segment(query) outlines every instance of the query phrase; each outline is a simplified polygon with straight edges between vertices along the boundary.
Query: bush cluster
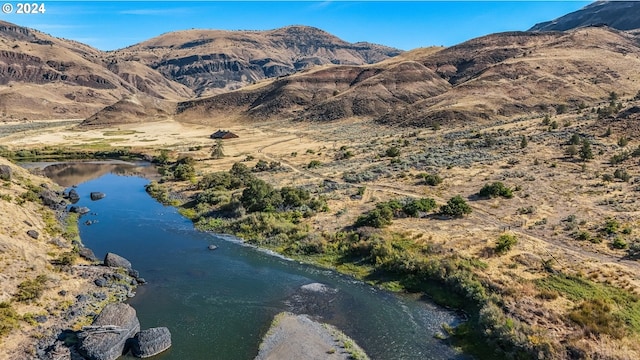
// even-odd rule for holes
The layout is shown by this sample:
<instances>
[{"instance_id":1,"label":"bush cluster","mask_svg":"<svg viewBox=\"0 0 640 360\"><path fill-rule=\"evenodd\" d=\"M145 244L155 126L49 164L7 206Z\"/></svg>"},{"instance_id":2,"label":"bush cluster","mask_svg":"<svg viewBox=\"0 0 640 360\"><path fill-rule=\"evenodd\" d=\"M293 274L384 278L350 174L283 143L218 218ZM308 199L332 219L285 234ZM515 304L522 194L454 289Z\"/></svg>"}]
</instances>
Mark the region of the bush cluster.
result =
<instances>
[{"instance_id":1,"label":"bush cluster","mask_svg":"<svg viewBox=\"0 0 640 360\"><path fill-rule=\"evenodd\" d=\"M499 197L509 198L513 197L512 189L508 188L501 182L495 182L493 183L484 185L478 193L478 196L486 198L491 198L501 196Z\"/></svg>"}]
</instances>

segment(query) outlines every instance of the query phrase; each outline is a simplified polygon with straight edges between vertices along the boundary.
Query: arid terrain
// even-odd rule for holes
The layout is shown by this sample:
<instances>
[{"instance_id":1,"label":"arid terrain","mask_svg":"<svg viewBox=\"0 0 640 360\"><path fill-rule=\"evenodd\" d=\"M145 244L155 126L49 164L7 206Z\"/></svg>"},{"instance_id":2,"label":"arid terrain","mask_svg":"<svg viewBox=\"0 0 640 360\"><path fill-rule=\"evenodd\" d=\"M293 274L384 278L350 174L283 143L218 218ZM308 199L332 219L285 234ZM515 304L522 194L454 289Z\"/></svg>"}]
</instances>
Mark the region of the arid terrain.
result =
<instances>
[{"instance_id":1,"label":"arid terrain","mask_svg":"<svg viewBox=\"0 0 640 360\"><path fill-rule=\"evenodd\" d=\"M483 358L594 359L640 359L640 206L638 194L640 187L640 39L638 31L624 31L606 26L567 26L567 31L512 32L488 35L447 48L424 48L401 53L378 45L346 43L315 28L292 27L266 32L223 32L193 31L165 35L109 54L4 23L0 26L0 104L4 123L0 124L0 144L5 155L14 159L82 151L118 151L144 156L163 166L163 179L148 190L154 197L178 207L202 229L229 232L292 257L324 265L392 290L424 292L431 300L466 311L470 325L448 330L450 343ZM47 230L47 213L34 203L17 200L30 190L25 182L46 182L12 165L17 177L0 188L3 232L0 236L0 303L12 299L22 278L51 273L48 282L68 286L70 295L83 284L72 272L61 272L50 263L63 251L49 243L59 233ZM32 304L17 303L13 317L23 325L3 339L2 352L16 351L24 338L40 336L41 329L19 318L35 311ZM66 299L48 289L36 305L54 315ZM340 49L321 59L313 46L294 47L285 39L303 34L304 43ZM239 136L215 142L209 135L222 128ZM250 56L233 50L237 42L268 43L249 47ZM189 76L198 64L212 69L207 76ZM32 226L45 238L35 242L24 234ZM46 55L57 63L43 63L46 46Z\"/></svg>"}]
</instances>

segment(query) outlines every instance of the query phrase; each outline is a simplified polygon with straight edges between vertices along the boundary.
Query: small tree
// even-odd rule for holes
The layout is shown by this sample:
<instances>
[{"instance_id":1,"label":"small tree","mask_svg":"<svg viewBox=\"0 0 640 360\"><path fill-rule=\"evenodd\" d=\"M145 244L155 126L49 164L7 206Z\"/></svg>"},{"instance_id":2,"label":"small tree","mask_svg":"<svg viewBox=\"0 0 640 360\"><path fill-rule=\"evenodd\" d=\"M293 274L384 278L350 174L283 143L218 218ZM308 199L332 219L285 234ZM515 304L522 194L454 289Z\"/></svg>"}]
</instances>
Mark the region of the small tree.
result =
<instances>
[{"instance_id":1,"label":"small tree","mask_svg":"<svg viewBox=\"0 0 640 360\"><path fill-rule=\"evenodd\" d=\"M595 158L592 151L590 142L586 139L584 139L582 143L582 145L580 151L579 150L580 158L584 161Z\"/></svg>"},{"instance_id":2,"label":"small tree","mask_svg":"<svg viewBox=\"0 0 640 360\"><path fill-rule=\"evenodd\" d=\"M569 142L570 145L579 145L581 141L581 140L580 136L576 133L574 133L570 139Z\"/></svg>"},{"instance_id":3,"label":"small tree","mask_svg":"<svg viewBox=\"0 0 640 360\"><path fill-rule=\"evenodd\" d=\"M222 139L217 139L215 144L214 144L212 148L211 157L215 159L219 159L225 156L224 153L224 148Z\"/></svg>"},{"instance_id":4,"label":"small tree","mask_svg":"<svg viewBox=\"0 0 640 360\"><path fill-rule=\"evenodd\" d=\"M503 234L497 239L495 248L495 252L499 254L503 254L509 251L518 241L516 236L511 234L505 234L507 233Z\"/></svg>"},{"instance_id":5,"label":"small tree","mask_svg":"<svg viewBox=\"0 0 640 360\"><path fill-rule=\"evenodd\" d=\"M456 195L448 200L447 204L440 206L440 214L448 216L457 217L461 217L472 212L472 209L460 195Z\"/></svg>"},{"instance_id":6,"label":"small tree","mask_svg":"<svg viewBox=\"0 0 640 360\"><path fill-rule=\"evenodd\" d=\"M520 143L520 148L523 149L527 147L528 143L528 141L525 135L522 135Z\"/></svg>"}]
</instances>

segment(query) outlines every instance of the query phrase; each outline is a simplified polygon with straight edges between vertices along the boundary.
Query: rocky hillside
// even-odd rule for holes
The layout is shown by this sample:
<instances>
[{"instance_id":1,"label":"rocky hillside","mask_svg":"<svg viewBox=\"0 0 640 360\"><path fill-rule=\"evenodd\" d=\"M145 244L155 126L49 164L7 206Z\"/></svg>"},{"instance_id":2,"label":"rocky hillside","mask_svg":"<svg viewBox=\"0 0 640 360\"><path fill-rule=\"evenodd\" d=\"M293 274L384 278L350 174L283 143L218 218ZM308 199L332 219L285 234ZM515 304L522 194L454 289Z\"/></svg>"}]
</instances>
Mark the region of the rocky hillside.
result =
<instances>
[{"instance_id":1,"label":"rocky hillside","mask_svg":"<svg viewBox=\"0 0 640 360\"><path fill-rule=\"evenodd\" d=\"M304 26L292 26L268 31L242 31L192 30L168 33L122 50L111 53L110 58L137 60L162 74L167 78L178 82L194 90L197 95L211 95L239 88L263 79L285 76L317 65L332 64L358 65L375 63L399 54L399 50L383 46L366 43L348 43L320 29Z\"/></svg>"},{"instance_id":2,"label":"rocky hillside","mask_svg":"<svg viewBox=\"0 0 640 360\"><path fill-rule=\"evenodd\" d=\"M98 110L119 100L126 94L144 93L155 97L175 100L192 96L192 91L184 86L167 79L155 71L141 64L124 60L105 61L103 52L78 42L55 38L40 32L0 21L0 119L13 120L17 119L82 118L89 116Z\"/></svg>"},{"instance_id":3,"label":"rocky hillside","mask_svg":"<svg viewBox=\"0 0 640 360\"><path fill-rule=\"evenodd\" d=\"M536 24L529 30L534 31L563 31L585 26L600 25L604 25L621 30L640 29L640 2L634 1L597 1L577 11L568 14L554 20Z\"/></svg>"},{"instance_id":4,"label":"rocky hillside","mask_svg":"<svg viewBox=\"0 0 640 360\"><path fill-rule=\"evenodd\" d=\"M611 91L629 95L635 94L640 88L640 49L635 35L605 27L589 27L567 32L516 32L495 34L471 40L446 49L418 50L378 64L361 66L329 66L254 85L237 91L178 104L178 120L206 122L220 117L259 120L271 117L318 121L334 120L354 117L374 119L383 123L422 126L451 121L481 121L487 119L560 112L566 109L595 105L605 100Z\"/></svg>"},{"instance_id":5,"label":"rocky hillside","mask_svg":"<svg viewBox=\"0 0 640 360\"><path fill-rule=\"evenodd\" d=\"M92 260L94 254L79 243L77 219L64 210L67 203L60 188L47 179L36 176L0 157L0 243L0 359L35 359L40 351L52 344L64 329L77 330L91 320L97 312L110 301L126 299L133 286L113 286L115 269L103 266ZM133 278L125 275L124 280L130 283Z\"/></svg>"},{"instance_id":6,"label":"rocky hillside","mask_svg":"<svg viewBox=\"0 0 640 360\"><path fill-rule=\"evenodd\" d=\"M119 51L104 52L74 41L56 38L35 30L0 21L0 121L90 117L107 106L119 107L129 118L139 115L139 107L132 111L130 99L156 99L176 102L205 94L216 94L238 88L263 79L280 77L322 64L345 64L358 65L375 63L399 54L399 50L367 43L348 43L319 29L301 26L294 26L268 31L233 31L193 30L169 33ZM142 111L146 121L156 119L164 113L166 107L149 100L153 111ZM111 107L98 116L112 123L104 113L114 113Z\"/></svg>"}]
</instances>

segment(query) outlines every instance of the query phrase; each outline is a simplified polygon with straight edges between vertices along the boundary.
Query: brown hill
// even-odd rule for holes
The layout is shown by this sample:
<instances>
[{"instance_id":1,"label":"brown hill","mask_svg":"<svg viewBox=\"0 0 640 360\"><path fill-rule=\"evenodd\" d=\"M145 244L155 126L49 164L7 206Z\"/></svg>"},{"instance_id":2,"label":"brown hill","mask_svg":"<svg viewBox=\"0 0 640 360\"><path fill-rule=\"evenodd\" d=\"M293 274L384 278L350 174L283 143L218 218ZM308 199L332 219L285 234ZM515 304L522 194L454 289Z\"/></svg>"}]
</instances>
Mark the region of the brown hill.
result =
<instances>
[{"instance_id":1,"label":"brown hill","mask_svg":"<svg viewBox=\"0 0 640 360\"><path fill-rule=\"evenodd\" d=\"M80 125L82 127L106 127L119 124L124 124L166 120L175 112L175 103L163 100L142 94L135 95L126 95L119 101L100 110L83 121Z\"/></svg>"},{"instance_id":2,"label":"brown hill","mask_svg":"<svg viewBox=\"0 0 640 360\"><path fill-rule=\"evenodd\" d=\"M374 119L384 123L422 126L450 121L473 121L553 112L557 109L591 106L605 99L611 91L635 95L640 83L640 49L636 38L631 34L604 27L590 27L567 32L516 32L495 34L471 40L445 50L410 53L374 65L356 66L330 66L296 74L229 93L193 101L182 102L178 106L179 119L190 121L201 121L219 116L256 119L275 117L308 120L331 120L355 117Z\"/></svg>"},{"instance_id":3,"label":"brown hill","mask_svg":"<svg viewBox=\"0 0 640 360\"><path fill-rule=\"evenodd\" d=\"M581 9L563 16L554 20L536 24L529 31L563 31L585 26L600 25L604 25L621 30L640 29L640 2L634 1L597 1Z\"/></svg>"},{"instance_id":4,"label":"brown hill","mask_svg":"<svg viewBox=\"0 0 640 360\"><path fill-rule=\"evenodd\" d=\"M107 63L103 61L104 53L88 46L74 41L55 38L40 32L4 22L0 22L0 110L4 119L67 118L84 118L104 107L117 101L127 94L145 92L151 95L171 99L183 99L191 95L191 91L182 85L170 81L150 68L129 62Z\"/></svg>"},{"instance_id":5,"label":"brown hill","mask_svg":"<svg viewBox=\"0 0 640 360\"><path fill-rule=\"evenodd\" d=\"M634 95L639 87L640 50L635 39L629 34L604 27L590 27L563 33L557 32L543 33L525 32L494 34L469 41L434 54L425 59L423 63L451 83L453 87L447 93L412 104L403 111L390 113L381 118L382 122L422 125L451 120L466 120L521 116L553 112L563 108L590 107L607 98L610 91Z\"/></svg>"},{"instance_id":6,"label":"brown hill","mask_svg":"<svg viewBox=\"0 0 640 360\"><path fill-rule=\"evenodd\" d=\"M239 88L263 79L284 76L312 66L328 64L341 64L358 65L375 63L399 54L400 50L367 43L349 43L319 29L305 26L292 26L268 31L245 31L191 30L168 33L133 46L111 53L112 57L138 60L163 74L167 78L185 85L192 89L199 95L211 95Z\"/></svg>"}]
</instances>

